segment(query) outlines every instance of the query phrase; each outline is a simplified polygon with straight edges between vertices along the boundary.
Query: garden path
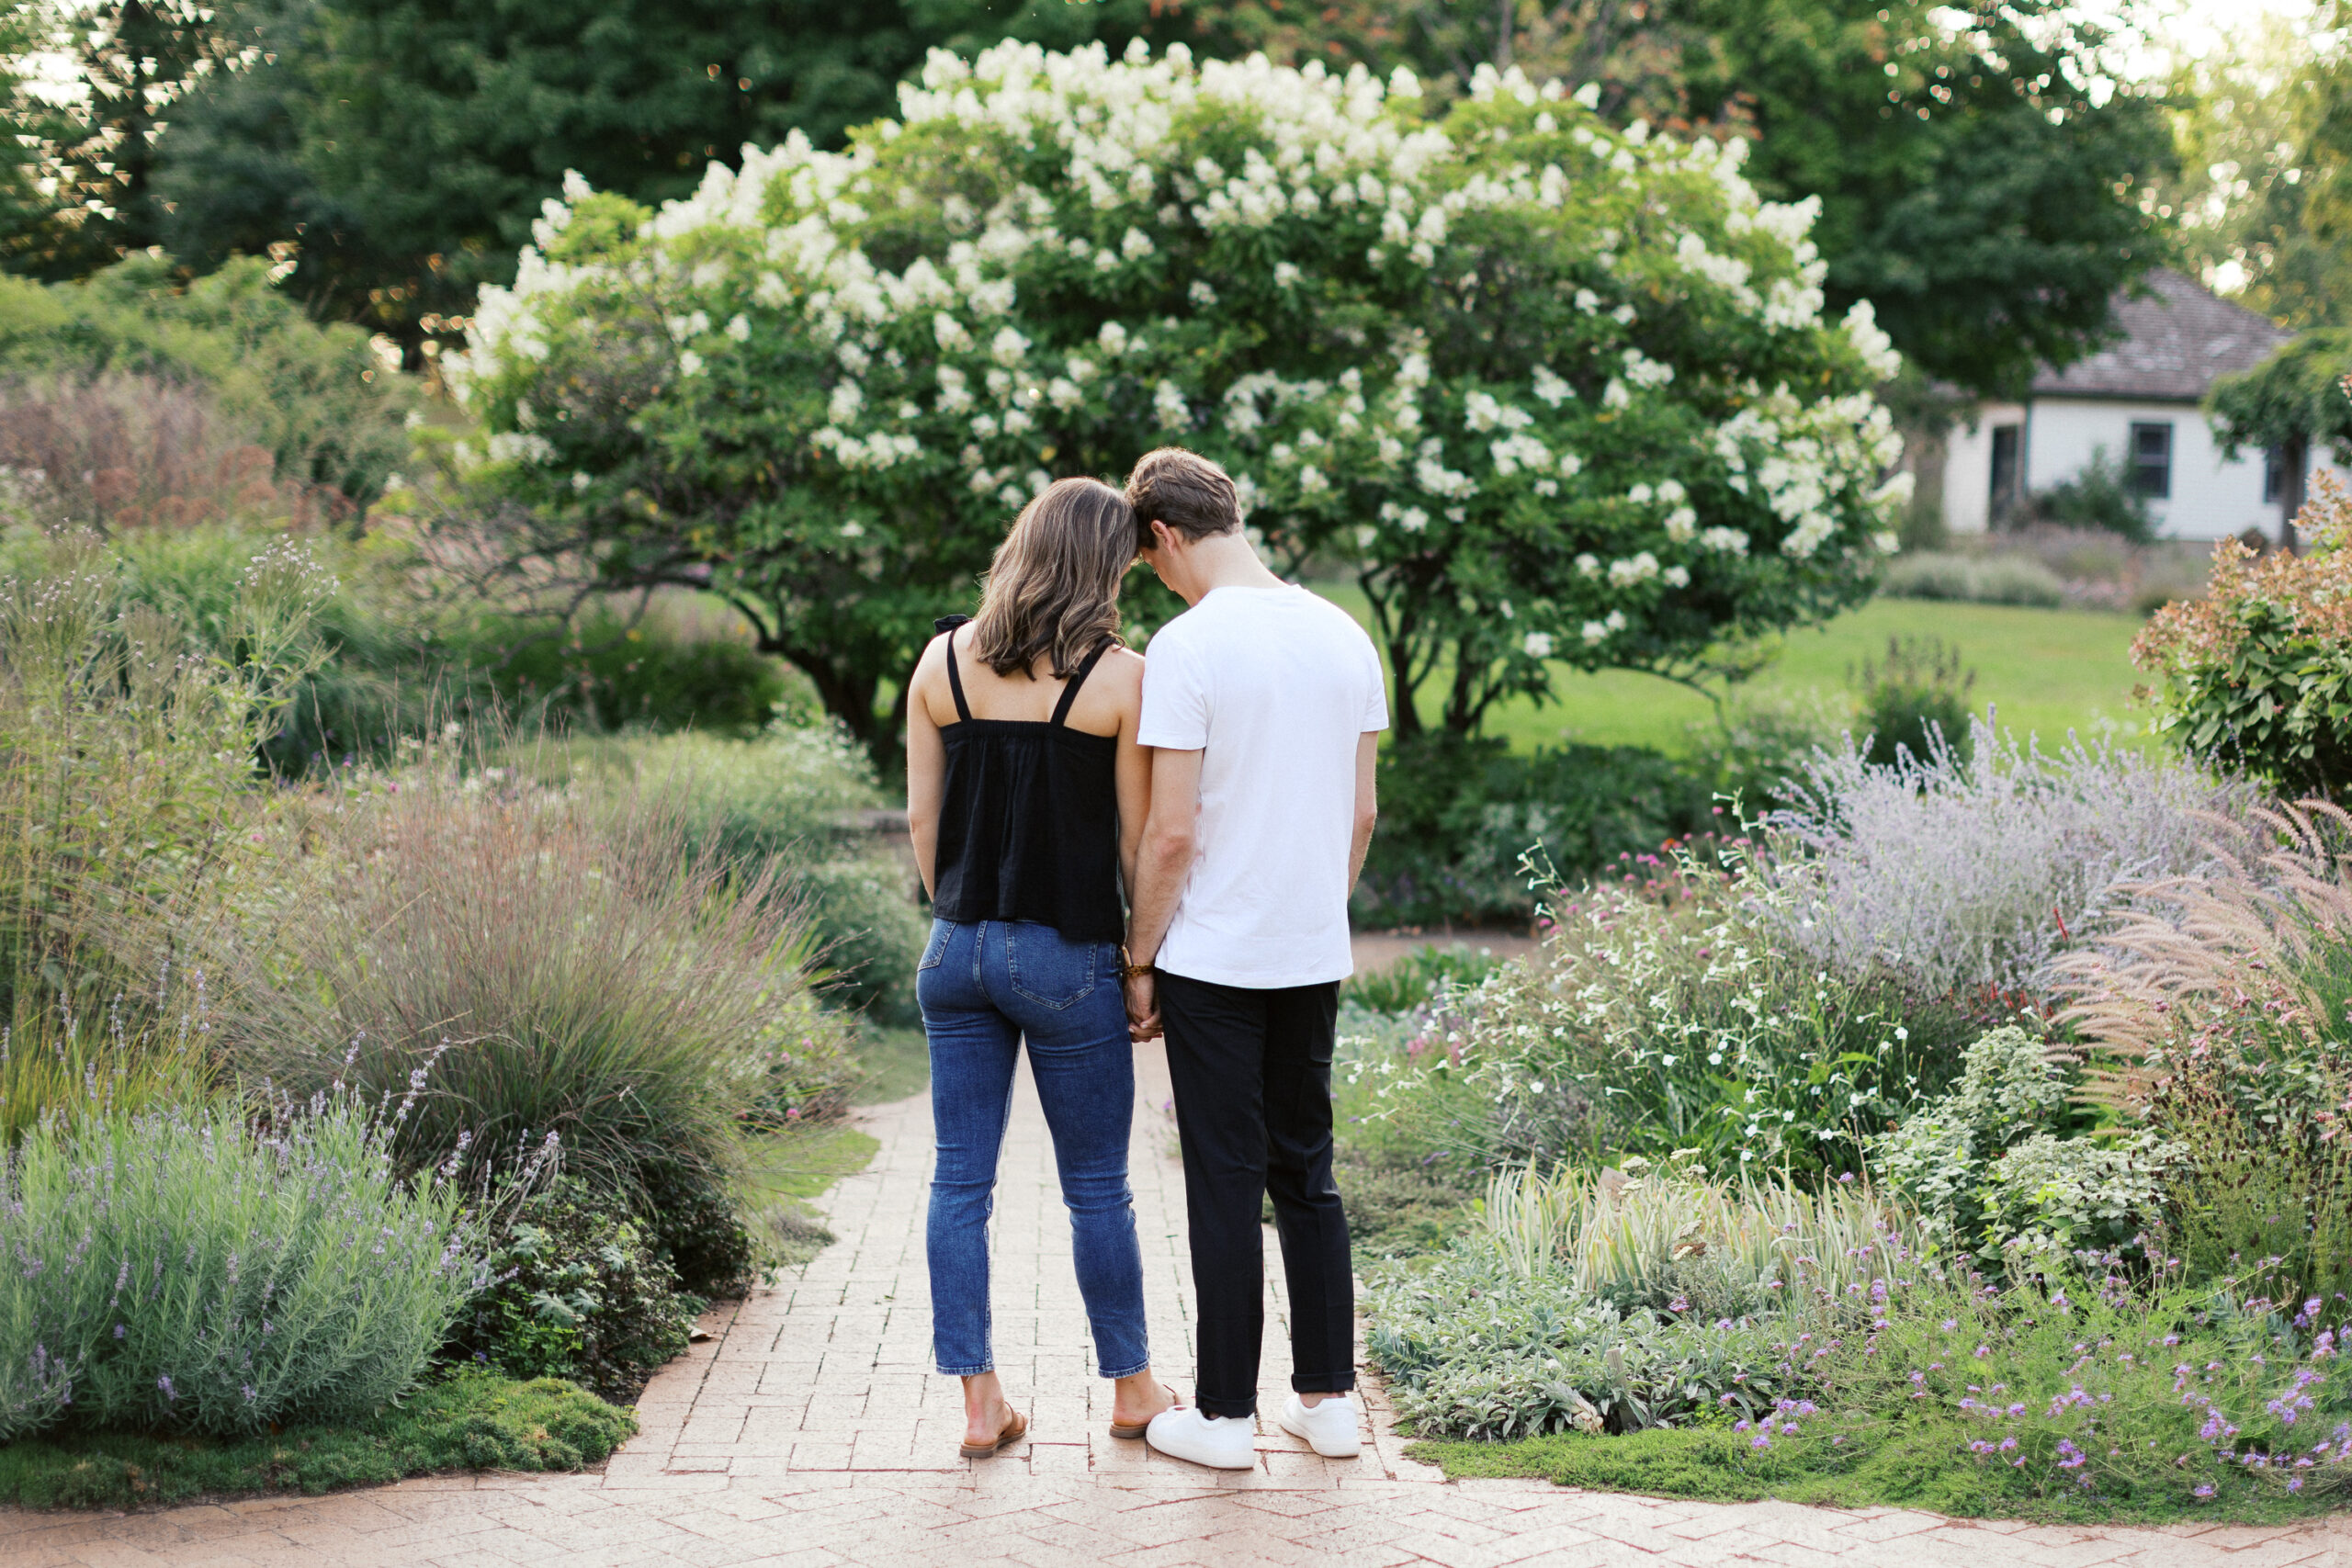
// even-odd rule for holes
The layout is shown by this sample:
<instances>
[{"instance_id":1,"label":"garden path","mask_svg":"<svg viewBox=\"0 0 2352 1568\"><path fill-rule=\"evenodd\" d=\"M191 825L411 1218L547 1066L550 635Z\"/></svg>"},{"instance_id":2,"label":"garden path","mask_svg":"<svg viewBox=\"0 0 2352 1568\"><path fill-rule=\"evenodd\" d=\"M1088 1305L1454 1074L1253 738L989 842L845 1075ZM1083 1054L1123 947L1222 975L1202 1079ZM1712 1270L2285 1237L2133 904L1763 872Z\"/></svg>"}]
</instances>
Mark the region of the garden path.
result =
<instances>
[{"instance_id":1,"label":"garden path","mask_svg":"<svg viewBox=\"0 0 2352 1568\"><path fill-rule=\"evenodd\" d=\"M449 1476L314 1499L269 1499L110 1517L0 1513L0 1568L243 1568L256 1564L490 1568L531 1564L927 1568L1295 1564L1702 1568L1737 1563L2046 1568L2352 1567L2352 1521L2295 1530L2185 1527L2158 1530L2064 1529L1952 1521L1913 1512L1668 1502L1504 1481L1454 1483L1405 1457L1376 1382L1366 1390L1373 1440L1358 1462L1325 1461L1268 1423L1253 1472L1212 1473L1107 1437L1108 1385L1094 1378L1042 1119L1024 1071L1007 1145L997 1213L995 1323L1001 1370L1035 1435L996 1460L969 1464L955 1457L961 1412L956 1381L931 1372L922 1225L930 1161L928 1101L919 1097L866 1113L881 1148L868 1171L842 1182L825 1202L839 1240L797 1276L712 1314L711 1337L653 1381L639 1408L644 1429L597 1474ZM1141 1051L1135 1184L1160 1370L1190 1387L1189 1281L1164 1058ZM1279 1280L1272 1281L1264 1383L1271 1394L1287 1384Z\"/></svg>"}]
</instances>

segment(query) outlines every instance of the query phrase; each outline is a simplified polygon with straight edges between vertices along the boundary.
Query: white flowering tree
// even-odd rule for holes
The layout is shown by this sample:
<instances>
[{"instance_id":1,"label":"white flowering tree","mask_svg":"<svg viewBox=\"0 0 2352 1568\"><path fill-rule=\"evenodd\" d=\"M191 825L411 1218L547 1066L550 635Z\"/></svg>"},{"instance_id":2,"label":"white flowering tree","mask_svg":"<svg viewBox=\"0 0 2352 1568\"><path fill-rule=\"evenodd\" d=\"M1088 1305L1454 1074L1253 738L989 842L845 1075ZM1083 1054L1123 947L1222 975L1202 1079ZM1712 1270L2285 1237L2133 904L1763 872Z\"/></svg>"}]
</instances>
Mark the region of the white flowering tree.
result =
<instances>
[{"instance_id":1,"label":"white flowering tree","mask_svg":"<svg viewBox=\"0 0 2352 1568\"><path fill-rule=\"evenodd\" d=\"M1899 492L1883 479L1897 443L1869 389L1895 367L1867 308L1825 321L1806 208L1760 204L1739 174L1741 146L1611 129L1560 89L1482 71L1472 95L1430 121L1412 81L1234 63L1002 44L969 64L940 52L903 96L903 120L870 126L838 155L794 142L710 171L697 196L653 213L573 184L548 213L512 290L487 289L455 381L492 432L488 477L537 518L542 545L591 559L614 584L692 581L729 595L859 734L886 748L900 719L877 696L911 662L936 614L963 607L1013 510L1055 475L1118 476L1149 446L1182 443L1224 462L1240 483L1253 526L1283 558L1343 558L1358 570L1412 731L1428 707L1465 731L1503 694L1544 692L1558 665L1634 668L1688 679L1727 642L1827 616L1866 594Z\"/></svg>"}]
</instances>

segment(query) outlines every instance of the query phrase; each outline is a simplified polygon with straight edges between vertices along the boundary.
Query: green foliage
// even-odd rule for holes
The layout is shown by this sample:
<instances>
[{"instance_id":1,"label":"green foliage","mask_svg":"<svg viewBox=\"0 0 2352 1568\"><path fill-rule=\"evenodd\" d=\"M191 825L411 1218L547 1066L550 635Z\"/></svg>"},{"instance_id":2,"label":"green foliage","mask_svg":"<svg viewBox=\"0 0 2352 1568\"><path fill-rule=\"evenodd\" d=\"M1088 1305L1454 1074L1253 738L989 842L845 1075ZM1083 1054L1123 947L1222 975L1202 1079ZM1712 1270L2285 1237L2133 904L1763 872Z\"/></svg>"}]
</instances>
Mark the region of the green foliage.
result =
<instances>
[{"instance_id":1,"label":"green foliage","mask_svg":"<svg viewBox=\"0 0 2352 1568\"><path fill-rule=\"evenodd\" d=\"M1958 648L1949 648L1938 637L1890 637L1883 664L1865 658L1855 680L1869 736L1863 761L1873 766L1891 767L1905 751L1919 764L1947 753L1955 763L1965 764L1973 754L1974 738L1968 694L1975 681L1974 670L1963 670Z\"/></svg>"},{"instance_id":2,"label":"green foliage","mask_svg":"<svg viewBox=\"0 0 2352 1568\"><path fill-rule=\"evenodd\" d=\"M1713 823L1713 786L1686 767L1649 749L1566 745L1531 755L1513 755L1499 738L1477 738L1440 731L1395 741L1380 753L1378 784L1381 820L1351 904L1359 925L1384 926L1487 920L1523 923L1537 897L1521 858L1537 850L1564 877L1603 873L1629 857L1651 857L1668 840L1708 829Z\"/></svg>"},{"instance_id":3,"label":"green foliage","mask_svg":"<svg viewBox=\"0 0 2352 1568\"><path fill-rule=\"evenodd\" d=\"M508 283L544 200L559 194L567 170L648 204L689 195L713 158L732 166L747 144L766 147L800 134L826 146L894 107L896 84L935 45L970 51L1009 35L1066 47L1102 36L1117 47L1150 21L1140 0L1080 7L1035 0L1007 9L953 0L902 14L775 0L752 5L571 3L525 11L462 6L447 0L243 0L223 8L224 24L260 54L206 79L173 114L154 178L175 205L166 225L173 243L201 263L286 246L295 265L287 287L322 314L360 321L409 345L461 333L480 282Z\"/></svg>"},{"instance_id":4,"label":"green foliage","mask_svg":"<svg viewBox=\"0 0 2352 1568\"><path fill-rule=\"evenodd\" d=\"M294 1425L268 1436L242 1439L167 1438L74 1429L0 1445L0 1502L35 1509L118 1510L170 1505L200 1496L280 1493L317 1495L348 1486L387 1483L408 1476L458 1470L524 1472L575 1471L604 1460L638 1428L633 1415L554 1379L517 1382L481 1372L461 1372L346 1426Z\"/></svg>"},{"instance_id":5,"label":"green foliage","mask_svg":"<svg viewBox=\"0 0 2352 1568\"><path fill-rule=\"evenodd\" d=\"M1927 552L1899 556L1887 570L1881 592L1894 597L2056 607L2064 602L2064 585L2055 573L2031 558L2009 554L1981 557Z\"/></svg>"},{"instance_id":6,"label":"green foliage","mask_svg":"<svg viewBox=\"0 0 2352 1568\"><path fill-rule=\"evenodd\" d=\"M660 731L690 728L724 736L751 736L765 728L787 695L786 682L775 662L733 637L687 637L661 616L628 616L610 606L592 605L568 620L526 615L485 614L458 634L458 649L479 679L510 712L545 714L594 732L637 727Z\"/></svg>"},{"instance_id":7,"label":"green foliage","mask_svg":"<svg viewBox=\"0 0 2352 1568\"><path fill-rule=\"evenodd\" d=\"M1934 6L1909 0L1697 0L1687 8L1706 43L1685 57L1687 114L1755 126L1751 176L1778 200L1819 199L1817 231L1832 307L1869 299L1903 355L1932 376L1989 396L2020 394L2040 364L2067 365L2102 344L2113 294L2133 284L2162 254L2163 219L2139 206L2136 190L2174 169L2175 153L2161 92L2112 85L2097 66L2111 39L2055 0L1970 11L1965 29L1952 29Z\"/></svg>"},{"instance_id":8,"label":"green foliage","mask_svg":"<svg viewBox=\"0 0 2352 1568\"><path fill-rule=\"evenodd\" d=\"M489 1288L469 1301L454 1325L444 1356L462 1361L469 1359L510 1378L565 1378L616 1404L630 1404L654 1371L686 1348L688 1331L703 1303L682 1291L677 1275L655 1251L643 1225L595 1197L582 1182L568 1177L543 1187L523 1201L488 1257Z\"/></svg>"},{"instance_id":9,"label":"green foliage","mask_svg":"<svg viewBox=\"0 0 2352 1568\"><path fill-rule=\"evenodd\" d=\"M2342 460L2352 460L2352 396L2347 396L2342 382L2352 370L2352 326L2317 328L2289 343L2259 367L2215 380L2204 404L2224 452L2233 457L2249 448L2281 448L2297 453L2323 446Z\"/></svg>"},{"instance_id":10,"label":"green foliage","mask_svg":"<svg viewBox=\"0 0 2352 1568\"><path fill-rule=\"evenodd\" d=\"M1867 390L1894 365L1867 310L1821 317L1797 211L1758 208L1717 144L1617 134L1556 89L1496 79L1436 123L1370 82L1084 52L1052 58L1006 46L971 65L934 59L928 89L840 158L788 144L662 212L582 189L546 220L545 251L510 290L486 290L458 386L494 435L482 482L533 510L542 550L587 555L616 582L707 580L761 626L762 642L809 672L828 709L881 754L899 727L880 697L985 566L1008 514L1052 474L1117 473L1150 446L1182 440L1245 479L1251 520L1285 560L1329 549L1355 559L1413 729L1419 690L1442 691L1445 727L1467 732L1500 697L1548 692L1556 663L1683 671L1707 662L1723 638L1822 620L1865 594L1898 491L1879 485L1896 437ZM1282 166L1310 197L1253 195Z\"/></svg>"},{"instance_id":11,"label":"green foliage","mask_svg":"<svg viewBox=\"0 0 2352 1568\"><path fill-rule=\"evenodd\" d=\"M2044 1039L2011 1024L1988 1032L1967 1048L1961 1081L1953 1091L1918 1108L1897 1127L1873 1139L1865 1156L1875 1178L1922 1211L1928 1235L1941 1237L1991 1272L2008 1266L2012 1247L2024 1248L2023 1266L2033 1267L2039 1253L2127 1252L2159 1213L2160 1177L2184 1152L2145 1133L2112 1146L2063 1135L2072 1125L2065 1073Z\"/></svg>"},{"instance_id":12,"label":"green foliage","mask_svg":"<svg viewBox=\"0 0 2352 1568\"><path fill-rule=\"evenodd\" d=\"M410 456L405 420L418 400L413 385L382 367L362 332L347 325L317 325L269 277L269 263L258 258L232 259L208 276L181 283L167 260L141 255L109 266L84 282L48 286L0 276L0 371L16 378L77 378L118 371L199 385L214 398L221 413L269 451L278 481L322 488L362 508L373 502Z\"/></svg>"},{"instance_id":13,"label":"green foliage","mask_svg":"<svg viewBox=\"0 0 2352 1568\"><path fill-rule=\"evenodd\" d=\"M1382 1105L1402 1108L1461 1083L1476 1115L1449 1115L1428 1135L1479 1162L1537 1164L1636 1154L1655 1159L1693 1150L1711 1170L1834 1173L1858 1170L1864 1141L1958 1076L1962 1046L1982 1031L1975 1006L1959 998L1926 998L1885 974L1844 977L1791 952L1770 931L1781 894L1679 857L1645 884L1631 878L1546 904L1554 926L1540 953L1448 998L1450 1016L1396 1056L1367 1063Z\"/></svg>"},{"instance_id":14,"label":"green foliage","mask_svg":"<svg viewBox=\"0 0 2352 1568\"><path fill-rule=\"evenodd\" d=\"M2352 498L2324 473L2299 522L2309 543L2302 555L2276 552L2257 558L2233 539L2217 546L2207 597L2172 604L2158 611L2132 646L2133 663L2153 676L2151 730L2177 740L2193 756L2244 770L2294 797L2329 795L2352 782Z\"/></svg>"},{"instance_id":15,"label":"green foliage","mask_svg":"<svg viewBox=\"0 0 2352 1568\"><path fill-rule=\"evenodd\" d=\"M40 1431L68 1416L96 1428L251 1435L289 1420L354 1420L404 1394L416 1382L479 1277L474 1231L454 1184L398 1173L390 1143L414 1092L382 1123L354 1097L265 1107L256 1123L243 1106L217 1101L140 1115L94 1114L35 1130L0 1176L11 1268L0 1272L0 1440Z\"/></svg>"},{"instance_id":16,"label":"green foliage","mask_svg":"<svg viewBox=\"0 0 2352 1568\"><path fill-rule=\"evenodd\" d=\"M1442 947L1432 942L1370 973L1359 972L1341 985L1340 1001L1376 1013L1406 1013L1430 1000L1433 995L1446 986L1475 985L1500 965L1489 948L1474 950L1462 942Z\"/></svg>"},{"instance_id":17,"label":"green foliage","mask_svg":"<svg viewBox=\"0 0 2352 1568\"><path fill-rule=\"evenodd\" d=\"M2136 487L2132 475L2121 461L2111 459L2104 446L2094 446L2090 462L2074 476L2033 495L2030 503L2032 522L2061 528L2111 532L2134 544L2147 544L2154 538L2154 521L2145 495Z\"/></svg>"}]
</instances>

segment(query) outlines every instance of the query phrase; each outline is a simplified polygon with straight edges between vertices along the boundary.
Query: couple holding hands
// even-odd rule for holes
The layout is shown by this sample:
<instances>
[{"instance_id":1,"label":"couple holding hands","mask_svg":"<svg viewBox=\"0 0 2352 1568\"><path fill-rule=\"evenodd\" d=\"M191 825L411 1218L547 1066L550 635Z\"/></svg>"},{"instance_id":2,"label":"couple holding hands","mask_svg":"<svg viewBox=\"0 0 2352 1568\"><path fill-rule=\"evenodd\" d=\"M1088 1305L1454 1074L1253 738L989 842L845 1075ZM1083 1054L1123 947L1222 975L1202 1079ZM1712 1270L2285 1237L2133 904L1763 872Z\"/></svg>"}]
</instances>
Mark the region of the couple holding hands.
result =
<instances>
[{"instance_id":1,"label":"couple holding hands","mask_svg":"<svg viewBox=\"0 0 2352 1568\"><path fill-rule=\"evenodd\" d=\"M919 967L917 993L929 1039L937 1155L926 1231L937 1365L965 1384L965 1456L992 1455L1027 1432L992 1369L987 1228L1017 1055L1024 1043L1054 1147L1099 1374L1115 1381L1112 1434L1217 1469L1251 1468L1262 1316L1261 1195L1271 1192L1289 1288L1295 1374L1279 1424L1328 1458L1357 1454L1351 1247L1332 1171L1331 1068L1339 983L1352 971L1345 905L1374 831L1375 738L1387 723L1384 677L1371 639L1341 610L1270 572L1244 534L1234 482L1212 461L1166 447L1138 461L1123 493L1091 479L1057 480L1026 505L994 557L978 616L944 619L910 682L908 800L915 850L937 917ZM1198 1308L1196 1390L1187 1404L1152 1375L1127 1163L1134 1091L1132 1042L1163 1035L1173 1086ZM1138 558L1189 605L1137 655L1121 644L1117 594Z\"/></svg>"}]
</instances>

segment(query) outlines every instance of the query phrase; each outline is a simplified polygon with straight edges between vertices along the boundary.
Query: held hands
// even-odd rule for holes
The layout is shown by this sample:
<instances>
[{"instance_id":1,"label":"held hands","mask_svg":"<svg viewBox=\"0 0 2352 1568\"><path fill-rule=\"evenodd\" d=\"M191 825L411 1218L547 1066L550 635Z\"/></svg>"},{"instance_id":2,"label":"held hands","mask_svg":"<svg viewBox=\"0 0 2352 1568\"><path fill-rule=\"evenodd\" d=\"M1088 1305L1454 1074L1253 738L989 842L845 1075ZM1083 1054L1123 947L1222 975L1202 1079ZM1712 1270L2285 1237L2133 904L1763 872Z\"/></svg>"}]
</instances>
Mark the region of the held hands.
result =
<instances>
[{"instance_id":1,"label":"held hands","mask_svg":"<svg viewBox=\"0 0 2352 1568\"><path fill-rule=\"evenodd\" d=\"M1126 974L1122 982L1132 1042L1139 1043L1159 1037L1162 1032L1156 990L1156 972L1148 968L1141 968Z\"/></svg>"}]
</instances>

